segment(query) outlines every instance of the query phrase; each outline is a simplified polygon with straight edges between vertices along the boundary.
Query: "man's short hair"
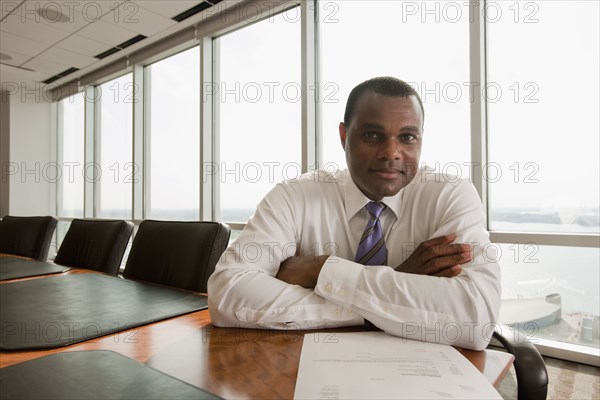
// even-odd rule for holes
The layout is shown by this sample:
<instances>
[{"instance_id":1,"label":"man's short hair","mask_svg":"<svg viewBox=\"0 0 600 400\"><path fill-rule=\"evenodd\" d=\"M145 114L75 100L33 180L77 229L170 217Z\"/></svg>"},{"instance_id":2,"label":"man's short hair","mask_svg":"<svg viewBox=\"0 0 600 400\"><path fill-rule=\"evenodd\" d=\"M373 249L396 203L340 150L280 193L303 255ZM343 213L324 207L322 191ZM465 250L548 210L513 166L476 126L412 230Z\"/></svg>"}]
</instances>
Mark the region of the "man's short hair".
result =
<instances>
[{"instance_id":1,"label":"man's short hair","mask_svg":"<svg viewBox=\"0 0 600 400\"><path fill-rule=\"evenodd\" d=\"M420 97L416 90L409 84L399 79L392 77L376 77L363 82L353 88L349 95L346 105L344 117L344 123L348 128L354 116L356 104L359 98L365 93L372 92L383 95L393 97L406 97L415 96L417 99L421 108L424 120L424 108Z\"/></svg>"}]
</instances>

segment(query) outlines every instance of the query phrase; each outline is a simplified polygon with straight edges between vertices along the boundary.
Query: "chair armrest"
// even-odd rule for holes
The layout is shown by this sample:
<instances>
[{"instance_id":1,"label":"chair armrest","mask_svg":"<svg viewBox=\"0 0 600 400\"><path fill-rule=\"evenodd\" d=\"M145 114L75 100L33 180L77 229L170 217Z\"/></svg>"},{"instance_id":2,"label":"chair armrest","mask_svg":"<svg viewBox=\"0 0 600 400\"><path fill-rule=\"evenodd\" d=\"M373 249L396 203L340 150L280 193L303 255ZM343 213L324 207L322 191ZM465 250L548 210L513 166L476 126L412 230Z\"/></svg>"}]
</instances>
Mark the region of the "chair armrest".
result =
<instances>
[{"instance_id":1,"label":"chair armrest","mask_svg":"<svg viewBox=\"0 0 600 400\"><path fill-rule=\"evenodd\" d=\"M547 370L543 359L535 346L522 336L517 331L504 326L499 326L493 334L493 339L495 339L510 353L514 355L514 365L517 381L518 399L545 400L547 396L548 378ZM501 332L510 332L511 336L503 336Z\"/></svg>"}]
</instances>

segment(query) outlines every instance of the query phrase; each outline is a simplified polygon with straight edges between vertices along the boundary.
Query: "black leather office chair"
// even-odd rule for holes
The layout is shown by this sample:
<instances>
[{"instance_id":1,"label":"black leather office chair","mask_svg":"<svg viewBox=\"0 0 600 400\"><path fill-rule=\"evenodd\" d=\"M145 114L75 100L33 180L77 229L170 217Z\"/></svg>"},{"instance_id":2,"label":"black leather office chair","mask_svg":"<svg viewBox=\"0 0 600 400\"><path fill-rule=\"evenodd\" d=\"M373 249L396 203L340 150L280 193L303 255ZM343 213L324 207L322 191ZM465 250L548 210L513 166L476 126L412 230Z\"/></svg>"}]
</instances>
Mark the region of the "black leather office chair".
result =
<instances>
[{"instance_id":1,"label":"black leather office chair","mask_svg":"<svg viewBox=\"0 0 600 400\"><path fill-rule=\"evenodd\" d=\"M49 249L51 241L57 222L56 218L49 216L22 217L12 216L6 216L0 222L0 253L12 254L31 258L42 261L47 259Z\"/></svg>"},{"instance_id":2,"label":"black leather office chair","mask_svg":"<svg viewBox=\"0 0 600 400\"><path fill-rule=\"evenodd\" d=\"M515 370L517 382L517 395L519 400L545 400L547 396L548 378L547 370L543 359L537 349L525 337L521 335L515 330L503 325L498 325L493 335L492 345L501 346L515 357L513 365Z\"/></svg>"},{"instance_id":3,"label":"black leather office chair","mask_svg":"<svg viewBox=\"0 0 600 400\"><path fill-rule=\"evenodd\" d=\"M56 264L78 268L92 269L114 275L118 274L121 262L130 237L133 230L133 224L127 221L117 220L92 220L74 219L71 224L54 260Z\"/></svg>"},{"instance_id":4,"label":"black leather office chair","mask_svg":"<svg viewBox=\"0 0 600 400\"><path fill-rule=\"evenodd\" d=\"M129 254L124 273L124 278L150 282L203 293L207 293L207 281L220 257L227 246L230 234L229 226L216 222L186 222L145 220L140 225Z\"/></svg>"}]
</instances>

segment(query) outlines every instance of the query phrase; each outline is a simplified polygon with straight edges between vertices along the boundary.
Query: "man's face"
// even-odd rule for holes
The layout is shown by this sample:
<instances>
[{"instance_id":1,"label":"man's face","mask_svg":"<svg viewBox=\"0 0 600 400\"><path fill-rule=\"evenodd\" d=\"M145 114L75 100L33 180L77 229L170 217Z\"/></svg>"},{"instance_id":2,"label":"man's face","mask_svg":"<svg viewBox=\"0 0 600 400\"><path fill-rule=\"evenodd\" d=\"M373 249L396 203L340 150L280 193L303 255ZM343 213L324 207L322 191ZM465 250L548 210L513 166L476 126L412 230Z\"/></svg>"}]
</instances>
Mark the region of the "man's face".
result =
<instances>
[{"instance_id":1,"label":"man's face","mask_svg":"<svg viewBox=\"0 0 600 400\"><path fill-rule=\"evenodd\" d=\"M378 201L383 197L393 196L410 183L415 176L421 153L423 117L420 106L416 97L391 97L367 91L358 99L353 118L348 127L341 122L339 128L341 143L345 150L347 164L353 180L359 189L371 200Z\"/></svg>"}]
</instances>

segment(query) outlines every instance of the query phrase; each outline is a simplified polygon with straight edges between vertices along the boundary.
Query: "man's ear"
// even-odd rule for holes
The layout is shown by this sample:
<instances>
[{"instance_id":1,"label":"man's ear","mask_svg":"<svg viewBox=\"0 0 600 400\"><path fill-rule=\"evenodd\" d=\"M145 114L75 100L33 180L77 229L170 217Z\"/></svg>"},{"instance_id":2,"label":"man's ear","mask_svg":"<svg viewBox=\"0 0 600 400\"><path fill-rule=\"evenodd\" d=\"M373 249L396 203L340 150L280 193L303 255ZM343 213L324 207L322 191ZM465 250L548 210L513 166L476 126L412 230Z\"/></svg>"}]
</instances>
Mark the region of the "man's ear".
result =
<instances>
[{"instance_id":1,"label":"man's ear","mask_svg":"<svg viewBox=\"0 0 600 400\"><path fill-rule=\"evenodd\" d=\"M345 126L343 122L340 122L339 127L339 134L342 147L345 150L347 134L347 131Z\"/></svg>"}]
</instances>

